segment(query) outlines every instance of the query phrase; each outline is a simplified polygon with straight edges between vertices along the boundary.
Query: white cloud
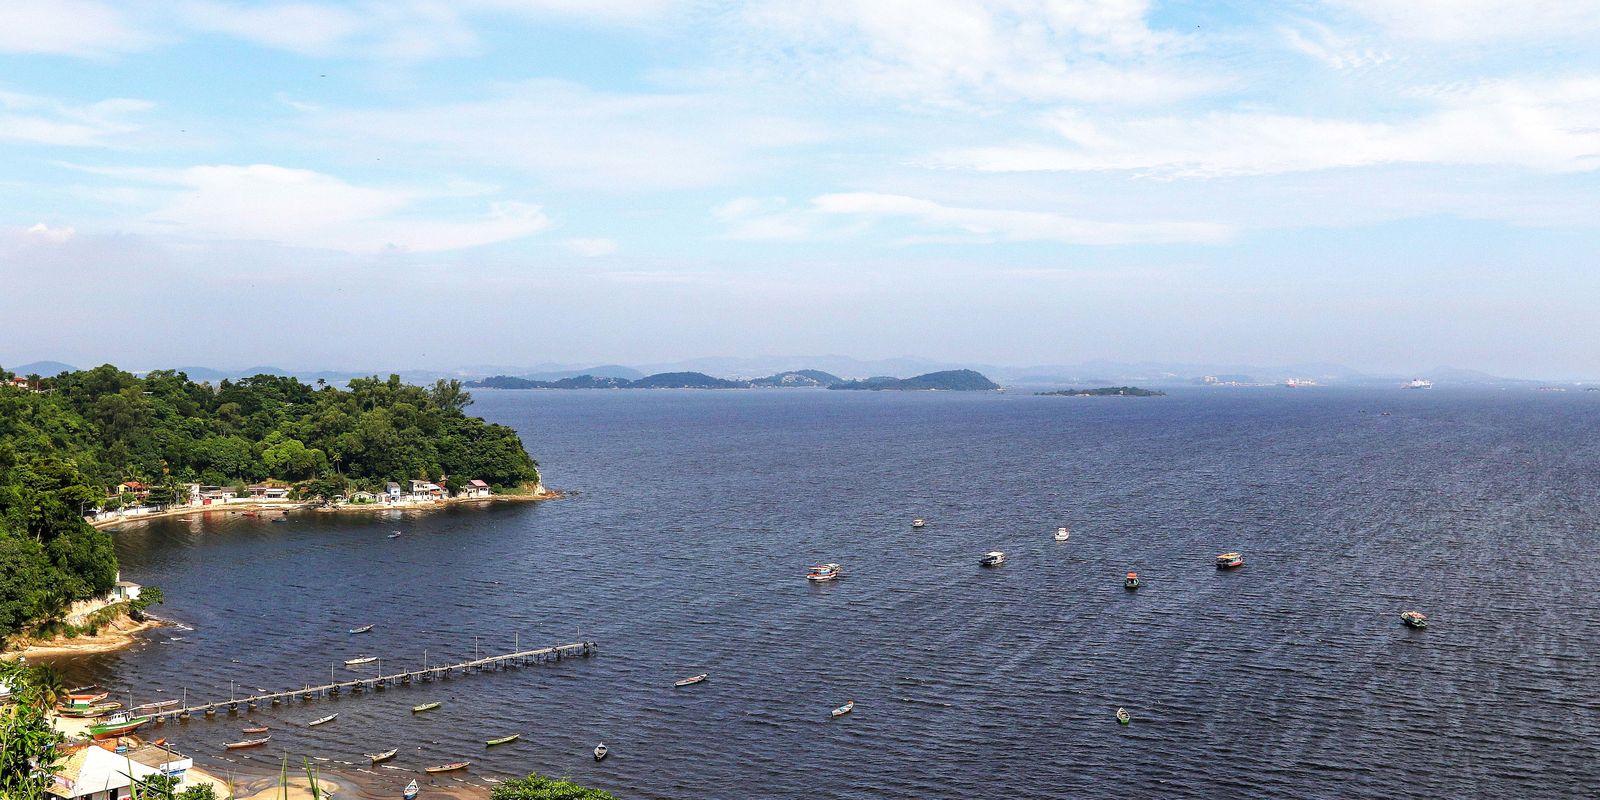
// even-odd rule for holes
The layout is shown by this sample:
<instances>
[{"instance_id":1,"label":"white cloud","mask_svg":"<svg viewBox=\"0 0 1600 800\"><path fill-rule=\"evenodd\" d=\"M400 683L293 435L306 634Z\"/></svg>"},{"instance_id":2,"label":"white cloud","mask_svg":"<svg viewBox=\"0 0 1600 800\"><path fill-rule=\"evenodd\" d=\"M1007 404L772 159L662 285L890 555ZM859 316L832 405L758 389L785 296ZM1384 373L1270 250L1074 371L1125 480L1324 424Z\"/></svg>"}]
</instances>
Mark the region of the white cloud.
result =
<instances>
[{"instance_id":1,"label":"white cloud","mask_svg":"<svg viewBox=\"0 0 1600 800\"><path fill-rule=\"evenodd\" d=\"M165 188L160 207L142 216L140 227L146 232L160 232L183 237L266 241L294 246L360 251L388 250L435 251L469 247L528 236L547 227L550 222L539 207L517 202L492 202L487 212L465 219L422 215L416 206L451 195L412 190L362 187L319 172L261 164L197 166L183 169L89 170Z\"/></svg>"},{"instance_id":2,"label":"white cloud","mask_svg":"<svg viewBox=\"0 0 1600 800\"><path fill-rule=\"evenodd\" d=\"M1227 239L1231 232L1226 226L1196 222L1149 222L1127 223L1088 220L1060 213L1022 210L970 208L944 205L928 200L899 195L864 192L851 192L818 196L812 200L813 209L819 214L856 216L875 219L900 218L920 224L936 234L955 233L959 238L937 237L941 240L959 241L1054 242L1088 245L1145 244L1181 242L1215 243Z\"/></svg>"},{"instance_id":3,"label":"white cloud","mask_svg":"<svg viewBox=\"0 0 1600 800\"><path fill-rule=\"evenodd\" d=\"M557 15L582 18L591 18L603 21L639 21L659 18L670 12L692 4L682 0L471 0L471 5L485 9L541 15Z\"/></svg>"},{"instance_id":4,"label":"white cloud","mask_svg":"<svg viewBox=\"0 0 1600 800\"><path fill-rule=\"evenodd\" d=\"M1443 43L1486 42L1496 40L1583 36L1600 30L1600 0L1359 0L1327 0L1333 8L1354 12L1372 21L1396 38L1428 40Z\"/></svg>"},{"instance_id":5,"label":"white cloud","mask_svg":"<svg viewBox=\"0 0 1600 800\"><path fill-rule=\"evenodd\" d=\"M618 249L617 243L612 240L601 238L571 238L563 241L562 245L571 252L577 255L588 258L600 257L614 254Z\"/></svg>"},{"instance_id":6,"label":"white cloud","mask_svg":"<svg viewBox=\"0 0 1600 800\"><path fill-rule=\"evenodd\" d=\"M1422 94L1417 98L1434 106L1430 111L1396 122L1368 122L1294 116L1261 111L1209 113L1198 117L1164 117L1105 121L1067 110L1050 116L1049 123L1067 144L1026 144L962 149L945 152L935 159L941 164L994 172L1041 171L1137 170L1173 176L1255 175L1393 163L1418 163L1513 166L1546 171L1587 171L1600 168L1600 77L1584 77L1544 84L1492 82L1457 91L1443 90Z\"/></svg>"},{"instance_id":7,"label":"white cloud","mask_svg":"<svg viewBox=\"0 0 1600 800\"><path fill-rule=\"evenodd\" d=\"M478 39L452 6L427 0L410 0L406 2L367 2L345 7L303 2L289 2L249 5L211 0L190 0L179 7L184 22L197 31L225 34L266 47L314 57L360 57L407 60L459 55L476 51Z\"/></svg>"},{"instance_id":8,"label":"white cloud","mask_svg":"<svg viewBox=\"0 0 1600 800\"><path fill-rule=\"evenodd\" d=\"M824 136L815 126L745 107L733 100L696 95L605 94L560 81L539 80L504 87L487 99L395 110L342 111L307 118L316 133L334 132L340 140L367 148L375 142L412 149L417 155L447 161L465 161L502 169L520 170L561 185L629 192L714 186L757 170L772 151L820 140Z\"/></svg>"},{"instance_id":9,"label":"white cloud","mask_svg":"<svg viewBox=\"0 0 1600 800\"><path fill-rule=\"evenodd\" d=\"M154 42L153 37L137 29L121 11L109 4L87 0L0 0L0 53L41 54L99 57L142 49Z\"/></svg>"},{"instance_id":10,"label":"white cloud","mask_svg":"<svg viewBox=\"0 0 1600 800\"><path fill-rule=\"evenodd\" d=\"M52 227L44 223L37 223L25 230L24 235L31 240L52 243L63 243L71 239L76 233L75 229L69 226Z\"/></svg>"},{"instance_id":11,"label":"white cloud","mask_svg":"<svg viewBox=\"0 0 1600 800\"><path fill-rule=\"evenodd\" d=\"M1332 68L1342 70L1373 67L1393 59L1391 50L1360 37L1338 32L1329 26L1306 20L1295 27L1284 27L1281 32L1290 47Z\"/></svg>"},{"instance_id":12,"label":"white cloud","mask_svg":"<svg viewBox=\"0 0 1600 800\"><path fill-rule=\"evenodd\" d=\"M75 147L112 147L121 145L117 138L138 131L140 126L127 118L153 108L152 104L140 100L117 98L86 104L72 104L53 99L18 93L0 91L0 141Z\"/></svg>"},{"instance_id":13,"label":"white cloud","mask_svg":"<svg viewBox=\"0 0 1600 800\"><path fill-rule=\"evenodd\" d=\"M1224 78L1178 62L1191 45L1184 37L1149 27L1149 0L876 0L870 3L842 0L797 4L779 1L761 3L747 12L747 20L756 33L746 46L759 70L784 69L827 88L843 87L872 95L958 106L1012 101L1161 102L1210 92L1227 83Z\"/></svg>"}]
</instances>

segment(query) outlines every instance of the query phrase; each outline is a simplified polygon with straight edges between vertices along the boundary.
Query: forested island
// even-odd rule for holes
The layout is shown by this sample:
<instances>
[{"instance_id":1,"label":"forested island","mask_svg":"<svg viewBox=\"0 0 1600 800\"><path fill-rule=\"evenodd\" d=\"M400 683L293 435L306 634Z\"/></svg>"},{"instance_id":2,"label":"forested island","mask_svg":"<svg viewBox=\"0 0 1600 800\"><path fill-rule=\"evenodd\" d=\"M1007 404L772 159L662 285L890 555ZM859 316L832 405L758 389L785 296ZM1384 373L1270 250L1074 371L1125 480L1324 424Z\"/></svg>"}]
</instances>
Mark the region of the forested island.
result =
<instances>
[{"instance_id":1,"label":"forested island","mask_svg":"<svg viewBox=\"0 0 1600 800\"><path fill-rule=\"evenodd\" d=\"M827 388L837 390L884 390L907 391L932 390L947 391L986 391L999 390L1000 386L976 371L963 369L935 372L904 379L889 377L875 377L838 383Z\"/></svg>"},{"instance_id":2,"label":"forested island","mask_svg":"<svg viewBox=\"0 0 1600 800\"><path fill-rule=\"evenodd\" d=\"M1105 387L1089 389L1066 389L1037 393L1041 396L1060 396L1083 397L1114 396L1148 397L1165 396L1165 392L1130 386L1121 386L1119 387Z\"/></svg>"},{"instance_id":3,"label":"forested island","mask_svg":"<svg viewBox=\"0 0 1600 800\"><path fill-rule=\"evenodd\" d=\"M538 482L539 470L514 430L464 414L472 400L459 381L439 381L427 388L405 384L396 376L354 379L345 390L323 383L308 385L290 377L263 375L211 385L193 382L179 371L155 371L140 377L107 365L88 370L22 378L0 371L0 641L58 613L73 601L100 596L112 588L118 571L110 534L86 523L85 514L131 502L166 504L187 502L188 487L197 484L242 488L250 482L269 482L302 499L335 498L355 490L380 490L388 483L419 479L441 484L478 479L499 491L517 491Z\"/></svg>"},{"instance_id":4,"label":"forested island","mask_svg":"<svg viewBox=\"0 0 1600 800\"><path fill-rule=\"evenodd\" d=\"M467 383L469 388L520 389L644 389L657 388L732 389L805 387L850 390L937 390L956 391L995 390L1001 388L981 374L971 370L953 370L930 373L909 378L875 377L859 380L848 380L820 370L805 369L783 372L751 380L718 378L698 372L659 373L632 380L620 377L599 377L588 374L554 380L545 380L499 375Z\"/></svg>"}]
</instances>

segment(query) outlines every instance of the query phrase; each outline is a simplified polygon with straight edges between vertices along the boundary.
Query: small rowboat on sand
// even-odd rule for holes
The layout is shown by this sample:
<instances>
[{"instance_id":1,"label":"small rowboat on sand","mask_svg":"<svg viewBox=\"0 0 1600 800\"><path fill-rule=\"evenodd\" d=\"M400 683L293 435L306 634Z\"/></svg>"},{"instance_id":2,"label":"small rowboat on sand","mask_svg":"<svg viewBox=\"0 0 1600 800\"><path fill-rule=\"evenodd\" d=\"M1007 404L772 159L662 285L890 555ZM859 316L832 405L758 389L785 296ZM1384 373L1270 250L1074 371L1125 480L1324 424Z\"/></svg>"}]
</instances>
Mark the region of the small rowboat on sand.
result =
<instances>
[{"instance_id":1,"label":"small rowboat on sand","mask_svg":"<svg viewBox=\"0 0 1600 800\"><path fill-rule=\"evenodd\" d=\"M394 758L397 753L397 748L380 753L374 754L366 754L366 756L372 764L375 764Z\"/></svg>"},{"instance_id":2,"label":"small rowboat on sand","mask_svg":"<svg viewBox=\"0 0 1600 800\"><path fill-rule=\"evenodd\" d=\"M308 723L308 727L318 726L332 721L339 715L335 713L312 721Z\"/></svg>"},{"instance_id":3,"label":"small rowboat on sand","mask_svg":"<svg viewBox=\"0 0 1600 800\"><path fill-rule=\"evenodd\" d=\"M413 779L405 788L403 796L404 800L415 800L419 792L419 784Z\"/></svg>"},{"instance_id":4,"label":"small rowboat on sand","mask_svg":"<svg viewBox=\"0 0 1600 800\"><path fill-rule=\"evenodd\" d=\"M830 713L831 717L836 718L852 712L855 705L854 701L850 700L845 704L832 710Z\"/></svg>"},{"instance_id":5,"label":"small rowboat on sand","mask_svg":"<svg viewBox=\"0 0 1600 800\"><path fill-rule=\"evenodd\" d=\"M674 683L675 688L697 684L704 681L709 677L708 673L702 673L697 675L679 680Z\"/></svg>"},{"instance_id":6,"label":"small rowboat on sand","mask_svg":"<svg viewBox=\"0 0 1600 800\"><path fill-rule=\"evenodd\" d=\"M520 738L520 734L513 734L489 740L486 741L486 746L491 747L512 742Z\"/></svg>"},{"instance_id":7,"label":"small rowboat on sand","mask_svg":"<svg viewBox=\"0 0 1600 800\"><path fill-rule=\"evenodd\" d=\"M270 735L263 737L225 744L225 749L240 749L260 746L265 744L271 739Z\"/></svg>"},{"instance_id":8,"label":"small rowboat on sand","mask_svg":"<svg viewBox=\"0 0 1600 800\"><path fill-rule=\"evenodd\" d=\"M412 707L413 714L433 710L438 708L443 704L439 702L432 702L428 703L422 704Z\"/></svg>"},{"instance_id":9,"label":"small rowboat on sand","mask_svg":"<svg viewBox=\"0 0 1600 800\"><path fill-rule=\"evenodd\" d=\"M426 773L434 774L454 771L464 769L469 766L471 762L466 761L428 767L424 768Z\"/></svg>"}]
</instances>

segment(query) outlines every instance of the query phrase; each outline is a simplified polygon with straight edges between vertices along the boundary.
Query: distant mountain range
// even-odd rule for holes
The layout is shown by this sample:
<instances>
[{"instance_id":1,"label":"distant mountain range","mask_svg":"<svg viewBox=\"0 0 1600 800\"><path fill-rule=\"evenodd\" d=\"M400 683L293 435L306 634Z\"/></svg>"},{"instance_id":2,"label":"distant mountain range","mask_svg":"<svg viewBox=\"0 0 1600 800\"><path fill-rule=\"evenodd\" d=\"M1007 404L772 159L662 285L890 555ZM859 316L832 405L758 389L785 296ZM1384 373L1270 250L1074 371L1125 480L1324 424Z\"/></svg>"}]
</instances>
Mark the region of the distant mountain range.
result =
<instances>
[{"instance_id":1,"label":"distant mountain range","mask_svg":"<svg viewBox=\"0 0 1600 800\"><path fill-rule=\"evenodd\" d=\"M779 373L751 380L730 380L692 371L659 373L633 379L584 375L551 380L542 380L500 375L466 383L469 388L520 389L644 389L661 388L684 389L814 388L872 390L937 390L956 391L995 390L1001 387L971 369L929 373L909 378L880 377L850 381L820 370L797 370Z\"/></svg>"},{"instance_id":2,"label":"distant mountain range","mask_svg":"<svg viewBox=\"0 0 1600 800\"><path fill-rule=\"evenodd\" d=\"M622 386L664 375L694 376L752 386L830 386L853 379L869 385L883 376L920 375L964 370L976 372L1005 385L1038 388L1133 385L1170 387L1199 384L1209 377L1222 384L1281 384L1292 379L1299 385L1387 386L1422 377L1442 386L1532 385L1541 382L1501 377L1477 370L1443 367L1403 374L1368 374L1338 364L1311 362L1265 366L1233 363L1088 361L1076 364L1017 366L946 362L910 357L870 360L834 355L816 356L769 356L738 358L704 358L636 366L547 363L525 366L479 364L447 369L291 369L268 365L229 369L195 365L175 368L194 380L213 382L264 374L292 376L311 383L320 379L340 386L357 377L397 374L407 383L424 384L441 378L473 381L482 386L508 385L508 379L552 385L546 388ZM0 365L17 374L50 376L77 368L58 361L39 361L13 366ZM701 378L659 378L668 385L681 380L699 386ZM135 366L133 372L149 371Z\"/></svg>"}]
</instances>

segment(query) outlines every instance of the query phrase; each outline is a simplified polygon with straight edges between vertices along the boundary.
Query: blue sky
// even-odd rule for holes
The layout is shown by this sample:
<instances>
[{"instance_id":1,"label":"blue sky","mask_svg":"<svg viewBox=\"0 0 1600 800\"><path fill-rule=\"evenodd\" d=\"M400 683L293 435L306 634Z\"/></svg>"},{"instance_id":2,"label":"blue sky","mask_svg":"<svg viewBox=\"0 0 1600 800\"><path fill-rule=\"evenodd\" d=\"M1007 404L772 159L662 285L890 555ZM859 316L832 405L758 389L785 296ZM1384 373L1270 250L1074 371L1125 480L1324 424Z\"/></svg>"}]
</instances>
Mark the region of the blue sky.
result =
<instances>
[{"instance_id":1,"label":"blue sky","mask_svg":"<svg viewBox=\"0 0 1600 800\"><path fill-rule=\"evenodd\" d=\"M696 356L831 352L1015 364L1126 360L1338 363L1400 373L1448 364L1540 377L1600 377L1600 333L1587 323L1600 292L1593 261L1600 244L1600 1L1438 0L1233 3L1048 0L716 3L696 0L500 0L276 3L0 0L0 291L7 295L0 364L44 358L89 362L394 368L489 363L662 361Z\"/></svg>"}]
</instances>

